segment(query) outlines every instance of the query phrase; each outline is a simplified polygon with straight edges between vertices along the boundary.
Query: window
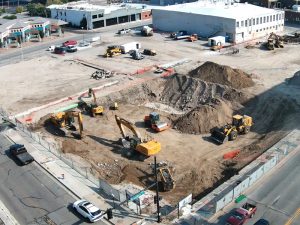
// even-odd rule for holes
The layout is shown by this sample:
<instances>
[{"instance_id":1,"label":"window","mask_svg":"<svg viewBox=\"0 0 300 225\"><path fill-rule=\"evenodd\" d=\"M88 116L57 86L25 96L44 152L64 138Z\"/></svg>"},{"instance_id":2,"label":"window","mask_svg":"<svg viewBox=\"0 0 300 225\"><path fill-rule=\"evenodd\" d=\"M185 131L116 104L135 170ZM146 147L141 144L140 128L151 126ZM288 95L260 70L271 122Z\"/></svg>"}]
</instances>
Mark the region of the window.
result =
<instances>
[{"instance_id":1,"label":"window","mask_svg":"<svg viewBox=\"0 0 300 225\"><path fill-rule=\"evenodd\" d=\"M249 21L249 26L253 25L250 23L252 22L250 18Z\"/></svg>"},{"instance_id":2,"label":"window","mask_svg":"<svg viewBox=\"0 0 300 225\"><path fill-rule=\"evenodd\" d=\"M276 16L276 21L278 21L278 13Z\"/></svg>"},{"instance_id":3,"label":"window","mask_svg":"<svg viewBox=\"0 0 300 225\"><path fill-rule=\"evenodd\" d=\"M253 23L254 26L255 24L255 20L254 18L252 23Z\"/></svg>"},{"instance_id":4,"label":"window","mask_svg":"<svg viewBox=\"0 0 300 225\"><path fill-rule=\"evenodd\" d=\"M245 26L244 25L244 21L241 21L241 27Z\"/></svg>"},{"instance_id":5,"label":"window","mask_svg":"<svg viewBox=\"0 0 300 225\"><path fill-rule=\"evenodd\" d=\"M267 16L267 24L269 21L269 16Z\"/></svg>"},{"instance_id":6,"label":"window","mask_svg":"<svg viewBox=\"0 0 300 225\"><path fill-rule=\"evenodd\" d=\"M248 25L248 21L246 19L245 21L245 27L249 26Z\"/></svg>"},{"instance_id":7,"label":"window","mask_svg":"<svg viewBox=\"0 0 300 225\"><path fill-rule=\"evenodd\" d=\"M273 21L275 21L275 15L273 15Z\"/></svg>"},{"instance_id":8,"label":"window","mask_svg":"<svg viewBox=\"0 0 300 225\"><path fill-rule=\"evenodd\" d=\"M264 17L263 22L264 23L266 23L266 17Z\"/></svg>"},{"instance_id":9,"label":"window","mask_svg":"<svg viewBox=\"0 0 300 225\"><path fill-rule=\"evenodd\" d=\"M99 19L101 17L103 17L103 14L98 14Z\"/></svg>"},{"instance_id":10,"label":"window","mask_svg":"<svg viewBox=\"0 0 300 225\"><path fill-rule=\"evenodd\" d=\"M281 14L278 14L279 18L280 21L281 19Z\"/></svg>"},{"instance_id":11,"label":"window","mask_svg":"<svg viewBox=\"0 0 300 225\"><path fill-rule=\"evenodd\" d=\"M255 31L258 32L258 30Z\"/></svg>"},{"instance_id":12,"label":"window","mask_svg":"<svg viewBox=\"0 0 300 225\"><path fill-rule=\"evenodd\" d=\"M261 21L263 21L261 16L260 19L260 24L264 23Z\"/></svg>"},{"instance_id":13,"label":"window","mask_svg":"<svg viewBox=\"0 0 300 225\"><path fill-rule=\"evenodd\" d=\"M272 16L270 16L270 22L272 22Z\"/></svg>"},{"instance_id":14,"label":"window","mask_svg":"<svg viewBox=\"0 0 300 225\"><path fill-rule=\"evenodd\" d=\"M92 19L96 19L97 17L97 15L92 15Z\"/></svg>"},{"instance_id":15,"label":"window","mask_svg":"<svg viewBox=\"0 0 300 225\"><path fill-rule=\"evenodd\" d=\"M236 22L236 27L239 27L239 21Z\"/></svg>"},{"instance_id":16,"label":"window","mask_svg":"<svg viewBox=\"0 0 300 225\"><path fill-rule=\"evenodd\" d=\"M64 12L65 17L66 16L66 12Z\"/></svg>"},{"instance_id":17,"label":"window","mask_svg":"<svg viewBox=\"0 0 300 225\"><path fill-rule=\"evenodd\" d=\"M258 26L259 22L259 18L256 19L256 23Z\"/></svg>"}]
</instances>

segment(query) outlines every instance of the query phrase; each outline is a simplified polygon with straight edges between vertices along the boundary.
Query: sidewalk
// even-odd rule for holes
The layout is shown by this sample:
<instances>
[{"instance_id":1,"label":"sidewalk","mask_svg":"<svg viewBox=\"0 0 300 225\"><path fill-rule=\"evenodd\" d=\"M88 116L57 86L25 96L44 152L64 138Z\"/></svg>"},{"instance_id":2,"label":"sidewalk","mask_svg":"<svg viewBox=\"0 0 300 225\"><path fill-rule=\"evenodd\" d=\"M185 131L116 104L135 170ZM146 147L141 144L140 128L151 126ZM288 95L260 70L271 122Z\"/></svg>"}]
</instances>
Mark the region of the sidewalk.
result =
<instances>
[{"instance_id":1,"label":"sidewalk","mask_svg":"<svg viewBox=\"0 0 300 225\"><path fill-rule=\"evenodd\" d=\"M52 176L63 185L69 192L73 194L75 198L81 199L85 199L91 202L104 211L109 208L112 208L114 204L112 200L101 197L99 193L101 192L96 184L87 179L42 146L26 134L21 131L17 131L13 129L10 129L2 133L14 142L25 145L28 151L34 158L37 163L42 167ZM143 217L135 214L130 211L118 206L114 211L114 217L111 221L101 220L107 224L130 225L144 218ZM153 219L147 218L150 222L146 224L156 224Z\"/></svg>"},{"instance_id":2,"label":"sidewalk","mask_svg":"<svg viewBox=\"0 0 300 225\"><path fill-rule=\"evenodd\" d=\"M19 224L16 220L10 213L9 211L2 202L0 199L0 225L19 225Z\"/></svg>"}]
</instances>

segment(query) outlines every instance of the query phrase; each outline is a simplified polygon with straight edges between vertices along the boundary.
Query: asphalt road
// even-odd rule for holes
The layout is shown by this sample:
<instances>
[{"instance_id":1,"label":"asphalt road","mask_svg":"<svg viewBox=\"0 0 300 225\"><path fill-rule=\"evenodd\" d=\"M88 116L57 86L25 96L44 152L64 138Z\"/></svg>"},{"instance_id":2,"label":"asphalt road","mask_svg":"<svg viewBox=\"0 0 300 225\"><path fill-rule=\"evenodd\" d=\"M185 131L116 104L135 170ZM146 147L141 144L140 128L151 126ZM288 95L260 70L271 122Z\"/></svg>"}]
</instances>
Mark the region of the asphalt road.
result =
<instances>
[{"instance_id":1,"label":"asphalt road","mask_svg":"<svg viewBox=\"0 0 300 225\"><path fill-rule=\"evenodd\" d=\"M57 181L44 171L34 162L25 166L19 166L17 162L9 155L7 150L11 144L8 138L0 133L0 198L10 212L21 225L29 225L44 224L45 216L51 219L56 224L66 225L87 224L78 214L73 211L71 205L75 200ZM95 224L106 224L100 221Z\"/></svg>"},{"instance_id":2,"label":"asphalt road","mask_svg":"<svg viewBox=\"0 0 300 225\"><path fill-rule=\"evenodd\" d=\"M79 33L71 37L63 37L57 40L50 42L41 43L37 43L36 45L29 46L24 48L20 48L13 52L0 54L0 66L4 66L5 65L19 62L19 61L32 59L32 58L41 56L46 53L45 52L48 47L52 45L56 45L59 46L64 42L70 39L80 41L83 39L83 34ZM121 24L97 29L92 31L86 32L84 33L84 39L88 39L92 37L101 35L101 33L106 32L112 32L112 31L116 32L126 26L126 28L134 28L142 26L151 24L153 22L150 20L146 20L142 21L138 21L131 23L124 25L126 24Z\"/></svg>"},{"instance_id":3,"label":"asphalt road","mask_svg":"<svg viewBox=\"0 0 300 225\"><path fill-rule=\"evenodd\" d=\"M245 224L252 225L261 218L267 219L271 225L300 225L300 151L298 151L297 154L284 163L282 167L277 168L265 177L246 194L251 204L254 202L258 206L256 215ZM224 225L229 215L240 205L235 205L231 208L225 210L231 212L224 215L220 216L216 222L210 224Z\"/></svg>"}]
</instances>

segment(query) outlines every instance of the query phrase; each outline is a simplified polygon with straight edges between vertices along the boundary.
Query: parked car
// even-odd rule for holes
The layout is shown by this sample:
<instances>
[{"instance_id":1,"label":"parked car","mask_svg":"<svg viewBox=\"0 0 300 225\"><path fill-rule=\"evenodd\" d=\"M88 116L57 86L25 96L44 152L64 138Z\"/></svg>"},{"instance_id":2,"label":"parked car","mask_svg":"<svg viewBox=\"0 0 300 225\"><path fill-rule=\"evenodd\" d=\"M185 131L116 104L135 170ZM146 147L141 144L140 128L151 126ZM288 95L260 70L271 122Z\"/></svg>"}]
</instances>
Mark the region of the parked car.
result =
<instances>
[{"instance_id":1,"label":"parked car","mask_svg":"<svg viewBox=\"0 0 300 225\"><path fill-rule=\"evenodd\" d=\"M14 144L10 146L9 150L12 155L23 165L29 164L30 163L34 161L34 159L27 151L24 145L18 144Z\"/></svg>"},{"instance_id":2,"label":"parked car","mask_svg":"<svg viewBox=\"0 0 300 225\"><path fill-rule=\"evenodd\" d=\"M246 223L249 219L253 217L256 212L257 208L255 205L249 203L245 203L243 206L235 210L234 214L228 218L226 222L227 222L226 225L242 225Z\"/></svg>"},{"instance_id":3,"label":"parked car","mask_svg":"<svg viewBox=\"0 0 300 225\"><path fill-rule=\"evenodd\" d=\"M119 30L117 34L121 34L119 35L130 33L131 31L131 29L127 29L125 28L120 30Z\"/></svg>"},{"instance_id":4,"label":"parked car","mask_svg":"<svg viewBox=\"0 0 300 225\"><path fill-rule=\"evenodd\" d=\"M77 45L77 41L75 40L69 40L65 42L64 41L63 46L67 47L68 46L73 46Z\"/></svg>"},{"instance_id":5,"label":"parked car","mask_svg":"<svg viewBox=\"0 0 300 225\"><path fill-rule=\"evenodd\" d=\"M100 209L95 206L91 203L83 199L81 200L79 200L73 203L73 208L80 214L85 218L89 220L90 222L94 222L98 221L103 218L103 214L102 214Z\"/></svg>"},{"instance_id":6,"label":"parked car","mask_svg":"<svg viewBox=\"0 0 300 225\"><path fill-rule=\"evenodd\" d=\"M263 219L259 219L254 225L270 225L270 224L267 220Z\"/></svg>"},{"instance_id":7,"label":"parked car","mask_svg":"<svg viewBox=\"0 0 300 225\"><path fill-rule=\"evenodd\" d=\"M54 52L56 54L65 54L66 52L66 47L55 47Z\"/></svg>"},{"instance_id":8,"label":"parked car","mask_svg":"<svg viewBox=\"0 0 300 225\"><path fill-rule=\"evenodd\" d=\"M72 52L70 53L74 52L77 52L77 47L75 46L67 46L66 49L67 52Z\"/></svg>"}]
</instances>

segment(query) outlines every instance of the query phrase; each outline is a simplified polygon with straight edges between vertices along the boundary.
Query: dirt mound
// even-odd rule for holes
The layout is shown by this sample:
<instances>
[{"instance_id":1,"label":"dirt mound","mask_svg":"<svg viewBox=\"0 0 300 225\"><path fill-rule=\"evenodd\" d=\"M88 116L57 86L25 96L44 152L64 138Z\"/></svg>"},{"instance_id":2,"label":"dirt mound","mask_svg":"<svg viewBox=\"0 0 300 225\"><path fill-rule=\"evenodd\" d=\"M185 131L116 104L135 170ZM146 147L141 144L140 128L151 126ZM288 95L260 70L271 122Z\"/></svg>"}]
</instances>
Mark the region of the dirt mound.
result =
<instances>
[{"instance_id":1,"label":"dirt mound","mask_svg":"<svg viewBox=\"0 0 300 225\"><path fill-rule=\"evenodd\" d=\"M160 93L161 98L159 100L163 103L171 106L178 109L186 111L192 110L196 107L213 102L216 99L223 99L236 102L244 102L247 98L246 94L230 87L213 83L208 83L204 81L187 76L178 74L171 78L168 79L161 94Z\"/></svg>"},{"instance_id":2,"label":"dirt mound","mask_svg":"<svg viewBox=\"0 0 300 225\"><path fill-rule=\"evenodd\" d=\"M211 130L210 129L216 126L220 126L230 122L232 114L232 108L230 107L230 103L225 103L224 101L216 100L216 104L204 105L196 108L192 110L178 119L174 124L174 127L184 133L196 134L207 133Z\"/></svg>"},{"instance_id":3,"label":"dirt mound","mask_svg":"<svg viewBox=\"0 0 300 225\"><path fill-rule=\"evenodd\" d=\"M295 73L293 77L288 80L288 84L291 85L295 85L299 86L300 84L300 71L299 71Z\"/></svg>"},{"instance_id":4,"label":"dirt mound","mask_svg":"<svg viewBox=\"0 0 300 225\"><path fill-rule=\"evenodd\" d=\"M208 82L217 83L223 85L225 85L238 89L254 86L254 83L250 75L241 70L237 69L234 69L228 66L221 65L208 61L202 65L195 69L189 72L189 76L190 76L194 78L198 78Z\"/></svg>"}]
</instances>

